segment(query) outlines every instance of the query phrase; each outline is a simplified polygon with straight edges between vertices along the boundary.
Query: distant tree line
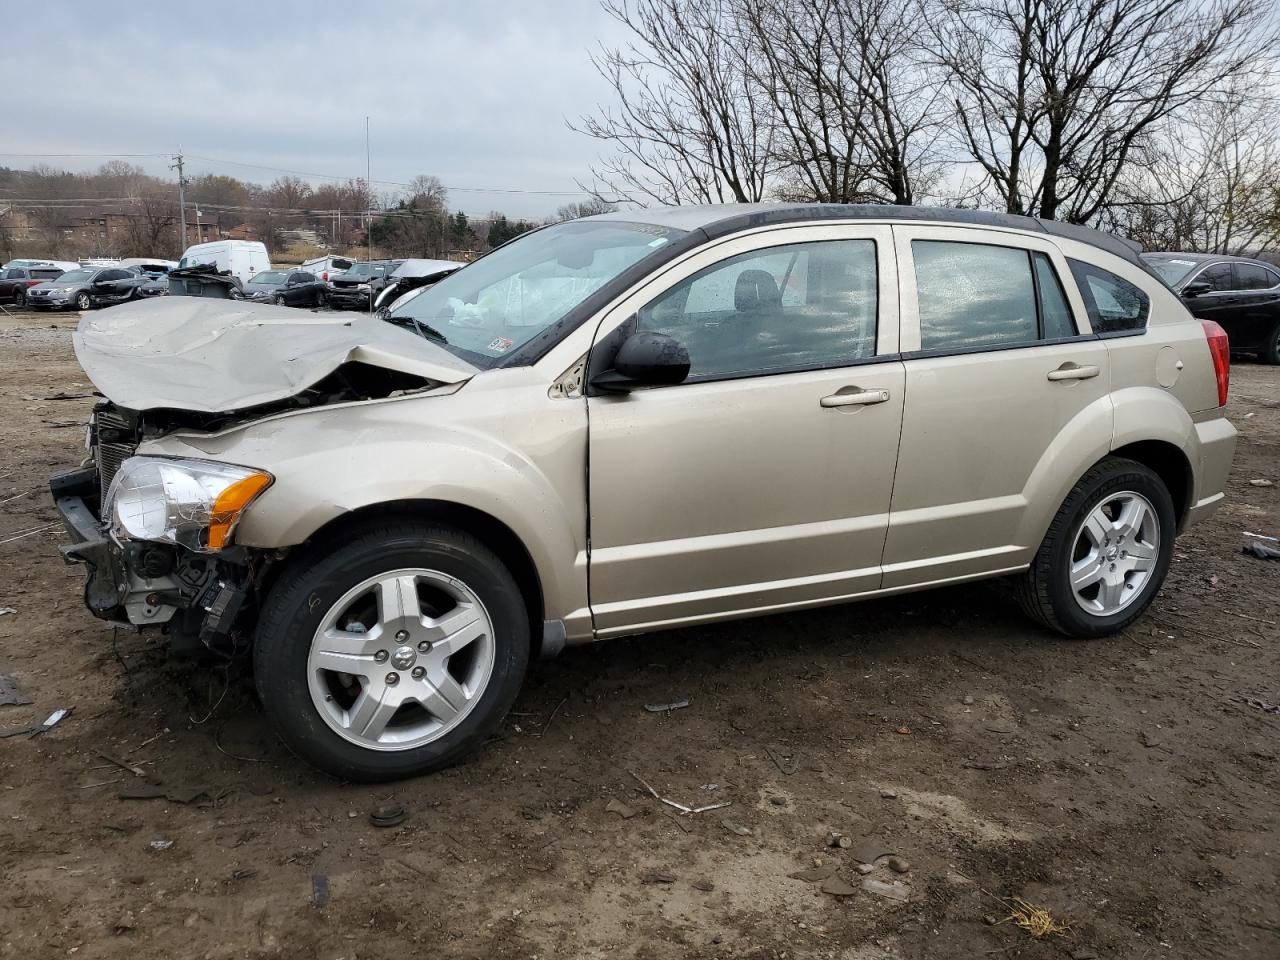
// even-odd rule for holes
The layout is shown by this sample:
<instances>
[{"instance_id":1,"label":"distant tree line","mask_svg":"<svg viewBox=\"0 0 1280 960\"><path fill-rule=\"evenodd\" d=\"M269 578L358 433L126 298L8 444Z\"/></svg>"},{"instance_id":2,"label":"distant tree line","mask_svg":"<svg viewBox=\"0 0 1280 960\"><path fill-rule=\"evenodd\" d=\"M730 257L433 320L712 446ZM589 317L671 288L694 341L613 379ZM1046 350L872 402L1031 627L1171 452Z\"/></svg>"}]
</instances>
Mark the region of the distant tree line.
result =
<instances>
[{"instance_id":1,"label":"distant tree line","mask_svg":"<svg viewBox=\"0 0 1280 960\"><path fill-rule=\"evenodd\" d=\"M225 175L203 174L186 178L185 191L188 242L196 242L198 221L209 235L241 234L263 240L273 255L281 254L303 235L315 246L361 257L370 240L377 256L439 258L476 255L539 225L495 211L474 221L462 211L449 209L447 189L436 176L418 175L396 194L378 195L358 179L315 186L296 176L283 176L264 186ZM69 260L79 256L151 256L175 258L181 253L177 181L148 175L142 168L122 161L111 161L91 173L75 173L40 165L24 171L0 167L0 261L17 256L46 256ZM610 207L591 199L562 208L553 219L568 219Z\"/></svg>"},{"instance_id":2,"label":"distant tree line","mask_svg":"<svg viewBox=\"0 0 1280 960\"><path fill-rule=\"evenodd\" d=\"M606 150L590 182L596 196L646 203L789 200L970 206L1107 226L1154 246L1227 250L1273 248L1280 244L1280 127L1277 64L1280 6L1275 0L603 0L603 7L626 28L628 40L593 57L598 71L613 90L612 100L571 125L601 142Z\"/></svg>"}]
</instances>

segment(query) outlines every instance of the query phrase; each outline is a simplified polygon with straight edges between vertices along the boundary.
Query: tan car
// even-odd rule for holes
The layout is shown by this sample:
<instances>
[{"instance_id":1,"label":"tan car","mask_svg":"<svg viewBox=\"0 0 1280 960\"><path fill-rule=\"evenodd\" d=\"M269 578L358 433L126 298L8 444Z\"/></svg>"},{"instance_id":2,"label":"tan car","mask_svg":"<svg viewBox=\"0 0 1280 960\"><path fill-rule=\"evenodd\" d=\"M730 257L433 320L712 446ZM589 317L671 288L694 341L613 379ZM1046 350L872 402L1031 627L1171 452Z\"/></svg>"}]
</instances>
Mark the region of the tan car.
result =
<instances>
[{"instance_id":1,"label":"tan car","mask_svg":"<svg viewBox=\"0 0 1280 960\"><path fill-rule=\"evenodd\" d=\"M261 700L285 741L302 757L344 779L377 780L430 771L477 747L509 711L531 656L614 636L835 603L1001 576L1029 613L1047 627L1077 638L1114 634L1143 613L1164 580L1176 535L1220 503L1236 436L1226 417L1228 342L1217 326L1196 320L1126 242L1087 229L1027 218L940 209L763 205L643 210L590 218L533 231L372 318L174 296L85 316L75 340L80 362L105 396L90 426L90 462L51 481L74 542L65 554L89 565L86 603L99 618L168 630L174 642L233 656L251 653Z\"/></svg>"}]
</instances>

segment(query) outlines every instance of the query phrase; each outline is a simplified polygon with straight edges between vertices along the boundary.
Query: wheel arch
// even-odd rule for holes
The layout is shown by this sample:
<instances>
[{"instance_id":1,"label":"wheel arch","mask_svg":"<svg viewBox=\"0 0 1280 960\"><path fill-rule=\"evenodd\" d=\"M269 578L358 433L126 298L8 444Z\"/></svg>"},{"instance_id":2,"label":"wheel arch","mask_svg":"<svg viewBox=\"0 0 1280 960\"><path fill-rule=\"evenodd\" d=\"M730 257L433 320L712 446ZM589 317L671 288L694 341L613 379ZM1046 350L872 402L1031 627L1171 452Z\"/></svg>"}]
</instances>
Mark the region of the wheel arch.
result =
<instances>
[{"instance_id":1,"label":"wheel arch","mask_svg":"<svg viewBox=\"0 0 1280 960\"><path fill-rule=\"evenodd\" d=\"M1164 440L1151 439L1135 441L1112 450L1110 456L1125 458L1142 464L1157 474L1168 489L1174 504L1178 533L1183 530L1191 507L1194 493L1194 477L1191 464L1184 451L1176 445Z\"/></svg>"},{"instance_id":2,"label":"wheel arch","mask_svg":"<svg viewBox=\"0 0 1280 960\"><path fill-rule=\"evenodd\" d=\"M537 657L542 640L545 600L542 581L532 555L520 537L503 521L477 508L456 502L431 499L406 499L365 505L335 517L320 526L303 543L289 549L291 554L343 540L358 528L369 524L402 521L430 522L453 527L475 536L493 549L508 567L517 583L530 619L530 635L533 645L532 655ZM261 585L264 592L270 589L270 582Z\"/></svg>"}]
</instances>

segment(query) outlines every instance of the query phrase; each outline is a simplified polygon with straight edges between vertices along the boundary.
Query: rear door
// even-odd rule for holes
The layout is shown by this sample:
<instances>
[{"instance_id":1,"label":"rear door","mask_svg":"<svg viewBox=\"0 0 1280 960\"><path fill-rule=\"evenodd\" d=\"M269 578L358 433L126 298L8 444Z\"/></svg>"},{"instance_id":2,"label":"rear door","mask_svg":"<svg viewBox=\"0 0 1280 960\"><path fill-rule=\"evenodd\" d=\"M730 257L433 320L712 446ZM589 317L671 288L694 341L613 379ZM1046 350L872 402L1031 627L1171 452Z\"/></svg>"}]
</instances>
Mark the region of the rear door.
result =
<instances>
[{"instance_id":1,"label":"rear door","mask_svg":"<svg viewBox=\"0 0 1280 960\"><path fill-rule=\"evenodd\" d=\"M779 609L877 589L901 420L904 372L897 355L897 284L890 228L860 225L792 228L723 241L658 277L612 311L597 331L597 352L629 330L655 331L677 338L690 351L691 371L686 382L618 395L589 394L590 597L597 634Z\"/></svg>"},{"instance_id":2,"label":"rear door","mask_svg":"<svg viewBox=\"0 0 1280 960\"><path fill-rule=\"evenodd\" d=\"M1065 424L1082 415L1094 417L1096 430L1109 439L1111 430L1110 377L1107 346L1092 334L1079 294L1063 279L1070 275L1066 260L1051 241L1030 235L951 227L895 226L902 290L902 342L906 381L902 436L884 559L884 587L891 588L1016 569L1027 562L1037 546L1022 529L1033 488L1051 466L1053 446Z\"/></svg>"},{"instance_id":3,"label":"rear door","mask_svg":"<svg viewBox=\"0 0 1280 960\"><path fill-rule=\"evenodd\" d=\"M1239 346L1257 349L1270 343L1280 323L1280 274L1260 264L1238 262L1234 265L1238 300L1236 309L1239 316L1236 327L1239 332Z\"/></svg>"}]
</instances>

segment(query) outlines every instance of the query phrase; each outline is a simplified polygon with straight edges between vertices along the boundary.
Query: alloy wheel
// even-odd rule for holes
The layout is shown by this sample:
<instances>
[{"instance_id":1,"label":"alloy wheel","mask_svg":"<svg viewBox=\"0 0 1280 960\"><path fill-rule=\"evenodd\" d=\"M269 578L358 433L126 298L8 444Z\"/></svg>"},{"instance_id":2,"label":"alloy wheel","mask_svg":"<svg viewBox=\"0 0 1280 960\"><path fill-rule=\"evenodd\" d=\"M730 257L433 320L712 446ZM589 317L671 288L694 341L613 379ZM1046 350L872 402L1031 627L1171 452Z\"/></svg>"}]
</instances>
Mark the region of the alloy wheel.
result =
<instances>
[{"instance_id":1,"label":"alloy wheel","mask_svg":"<svg viewBox=\"0 0 1280 960\"><path fill-rule=\"evenodd\" d=\"M1122 491L1109 495L1093 508L1078 529L1073 544L1069 577L1072 593L1080 607L1092 616L1106 617L1118 613L1140 596L1156 568L1160 551L1160 529L1158 516L1150 501L1134 491Z\"/></svg>"},{"instance_id":2,"label":"alloy wheel","mask_svg":"<svg viewBox=\"0 0 1280 960\"><path fill-rule=\"evenodd\" d=\"M384 751L410 750L441 738L463 720L481 698L492 675L495 653L492 622L478 596L465 583L438 571L416 568L384 572L355 585L329 609L313 637L307 663L308 683L313 703L326 724L343 738L363 748Z\"/></svg>"}]
</instances>

